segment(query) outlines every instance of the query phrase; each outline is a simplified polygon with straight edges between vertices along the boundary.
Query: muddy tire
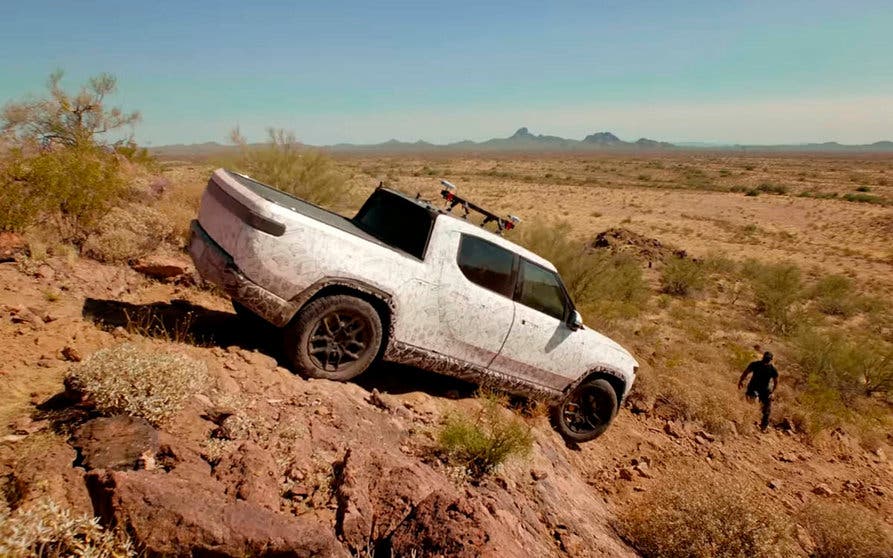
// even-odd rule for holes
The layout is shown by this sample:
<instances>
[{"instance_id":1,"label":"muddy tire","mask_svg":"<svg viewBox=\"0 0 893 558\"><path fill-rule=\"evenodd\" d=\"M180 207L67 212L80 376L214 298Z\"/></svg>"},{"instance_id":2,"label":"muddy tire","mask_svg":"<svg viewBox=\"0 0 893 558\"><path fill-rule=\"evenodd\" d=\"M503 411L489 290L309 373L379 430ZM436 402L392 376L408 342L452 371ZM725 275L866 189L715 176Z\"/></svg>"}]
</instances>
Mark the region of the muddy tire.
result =
<instances>
[{"instance_id":1,"label":"muddy tire","mask_svg":"<svg viewBox=\"0 0 893 558\"><path fill-rule=\"evenodd\" d=\"M296 373L308 378L321 378L339 381L347 381L365 372L378 356L383 336L380 316L372 305L365 301L349 295L335 295L318 299L306 305L285 330L285 352Z\"/></svg>"},{"instance_id":2,"label":"muddy tire","mask_svg":"<svg viewBox=\"0 0 893 558\"><path fill-rule=\"evenodd\" d=\"M617 394L613 387L607 380L598 378L583 383L565 396L559 404L552 408L551 417L553 426L565 439L572 442L581 443L593 440L605 432L616 414L619 406Z\"/></svg>"}]
</instances>

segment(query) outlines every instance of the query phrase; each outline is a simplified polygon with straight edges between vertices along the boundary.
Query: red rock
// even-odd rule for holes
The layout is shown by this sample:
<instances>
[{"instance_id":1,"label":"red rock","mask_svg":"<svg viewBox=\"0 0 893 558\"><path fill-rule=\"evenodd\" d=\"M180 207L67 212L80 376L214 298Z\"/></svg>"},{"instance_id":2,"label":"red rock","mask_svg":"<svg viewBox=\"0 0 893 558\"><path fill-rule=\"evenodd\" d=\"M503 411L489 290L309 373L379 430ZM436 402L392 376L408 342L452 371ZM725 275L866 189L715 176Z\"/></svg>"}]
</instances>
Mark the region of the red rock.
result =
<instances>
[{"instance_id":1,"label":"red rock","mask_svg":"<svg viewBox=\"0 0 893 558\"><path fill-rule=\"evenodd\" d=\"M13 468L10 488L17 497L17 506L24 506L41 499L48 498L79 513L89 513L92 517L92 505L84 483L84 469L72 466L77 457L76 451L60 440L53 438L48 447L41 446L40 450L35 450L26 453L18 459Z\"/></svg>"},{"instance_id":2,"label":"red rock","mask_svg":"<svg viewBox=\"0 0 893 558\"><path fill-rule=\"evenodd\" d=\"M75 348L69 345L67 345L62 349L61 354L64 359L68 361L75 362L80 362L83 358L80 352Z\"/></svg>"},{"instance_id":3,"label":"red rock","mask_svg":"<svg viewBox=\"0 0 893 558\"><path fill-rule=\"evenodd\" d=\"M314 521L288 515L279 514L258 505L243 501L232 501L225 497L219 483L211 478L150 471L120 472L95 471L87 474L87 485L94 502L95 512L105 523L125 529L147 555L240 557L245 556L296 558L348 556L328 528Z\"/></svg>"},{"instance_id":4,"label":"red rock","mask_svg":"<svg viewBox=\"0 0 893 558\"><path fill-rule=\"evenodd\" d=\"M131 266L134 270L150 277L161 279L172 279L192 272L193 268L192 264L186 259L182 257L158 255L151 255L134 262Z\"/></svg>"},{"instance_id":5,"label":"red rock","mask_svg":"<svg viewBox=\"0 0 893 558\"><path fill-rule=\"evenodd\" d=\"M98 418L87 422L76 431L72 445L79 450L83 466L87 469L133 470L150 458L153 463L159 448L158 432L143 418L122 415L108 418Z\"/></svg>"},{"instance_id":6,"label":"red rock","mask_svg":"<svg viewBox=\"0 0 893 558\"><path fill-rule=\"evenodd\" d=\"M339 505L339 517L338 532L354 551L364 550L370 541L376 542L387 538L400 523L409 515L413 508L434 490L438 483L432 472L419 463L407 460L403 455L386 452L373 454L365 452L358 453L349 450L346 454L338 476L336 494Z\"/></svg>"},{"instance_id":7,"label":"red rock","mask_svg":"<svg viewBox=\"0 0 893 558\"><path fill-rule=\"evenodd\" d=\"M470 501L463 497L456 498L445 491L437 491L430 495L416 507L407 519L397 527L391 538L393 555L402 556L420 555L429 556L447 556L459 558L468 558L480 556L489 538L482 525L482 512Z\"/></svg>"},{"instance_id":8,"label":"red rock","mask_svg":"<svg viewBox=\"0 0 893 558\"><path fill-rule=\"evenodd\" d=\"M263 450L252 442L242 442L234 451L224 456L214 469L214 476L226 486L225 493L235 498L256 504L275 511L279 509L280 497L276 464L271 454Z\"/></svg>"},{"instance_id":9,"label":"red rock","mask_svg":"<svg viewBox=\"0 0 893 558\"><path fill-rule=\"evenodd\" d=\"M16 233L8 232L0 232L0 262L5 262L14 261L18 258L28 253L28 244L22 236Z\"/></svg>"}]
</instances>

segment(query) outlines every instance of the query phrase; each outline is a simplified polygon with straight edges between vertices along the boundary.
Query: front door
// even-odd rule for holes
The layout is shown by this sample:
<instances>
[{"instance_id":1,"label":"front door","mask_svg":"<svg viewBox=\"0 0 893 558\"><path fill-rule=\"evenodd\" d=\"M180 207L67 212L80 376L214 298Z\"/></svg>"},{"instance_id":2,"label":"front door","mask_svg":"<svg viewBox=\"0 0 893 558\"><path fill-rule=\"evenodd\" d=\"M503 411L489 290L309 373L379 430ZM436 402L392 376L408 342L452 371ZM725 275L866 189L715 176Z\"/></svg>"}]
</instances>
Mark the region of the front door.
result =
<instances>
[{"instance_id":1,"label":"front door","mask_svg":"<svg viewBox=\"0 0 893 558\"><path fill-rule=\"evenodd\" d=\"M488 367L501 349L512 326L515 310L515 304L512 299L517 255L475 235L457 233L455 257L445 257L441 275L439 303L442 320L451 342L450 355L481 367Z\"/></svg>"},{"instance_id":2,"label":"front door","mask_svg":"<svg viewBox=\"0 0 893 558\"><path fill-rule=\"evenodd\" d=\"M567 325L567 317L572 308L557 273L521 258L517 289L515 293L516 304L514 324L501 352L491 365L491 369L524 379L539 385L554 389L561 390L576 377L580 350L580 339Z\"/></svg>"}]
</instances>

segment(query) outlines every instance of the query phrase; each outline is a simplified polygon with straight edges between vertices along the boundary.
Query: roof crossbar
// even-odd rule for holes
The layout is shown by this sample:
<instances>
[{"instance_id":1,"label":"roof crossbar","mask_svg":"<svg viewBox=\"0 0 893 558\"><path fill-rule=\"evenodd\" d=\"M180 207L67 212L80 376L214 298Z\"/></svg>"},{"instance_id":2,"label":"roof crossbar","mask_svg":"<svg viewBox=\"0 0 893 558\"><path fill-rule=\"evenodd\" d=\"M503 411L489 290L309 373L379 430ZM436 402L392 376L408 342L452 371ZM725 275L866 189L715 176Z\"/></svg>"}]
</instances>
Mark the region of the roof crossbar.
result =
<instances>
[{"instance_id":1,"label":"roof crossbar","mask_svg":"<svg viewBox=\"0 0 893 558\"><path fill-rule=\"evenodd\" d=\"M457 206L461 207L464 211L463 219L467 219L472 210L484 216L484 218L480 225L482 227L492 222L496 222L497 228L496 233L500 235L506 230L512 230L517 224L521 222L520 218L510 215L506 218L501 217L461 197L456 194L456 186L446 180L441 180L442 187L441 194L445 201L445 211L449 213Z\"/></svg>"}]
</instances>

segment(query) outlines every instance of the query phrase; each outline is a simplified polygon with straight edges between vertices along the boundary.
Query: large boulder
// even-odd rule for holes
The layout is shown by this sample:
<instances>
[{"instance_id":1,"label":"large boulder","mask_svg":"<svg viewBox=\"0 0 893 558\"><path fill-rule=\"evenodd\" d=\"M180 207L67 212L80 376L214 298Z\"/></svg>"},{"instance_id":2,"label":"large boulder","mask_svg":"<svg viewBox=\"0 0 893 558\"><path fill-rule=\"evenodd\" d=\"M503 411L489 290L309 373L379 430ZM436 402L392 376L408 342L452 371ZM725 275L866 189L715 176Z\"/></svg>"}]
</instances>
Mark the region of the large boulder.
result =
<instances>
[{"instance_id":1,"label":"large boulder","mask_svg":"<svg viewBox=\"0 0 893 558\"><path fill-rule=\"evenodd\" d=\"M286 558L347 556L329 528L316 522L276 513L259 505L226 497L220 483L210 477L185 476L157 471L116 472L112 471L94 471L87 474L86 479L96 514L104 523L125 529L148 556L214 556L218 557L271 556Z\"/></svg>"},{"instance_id":2,"label":"large boulder","mask_svg":"<svg viewBox=\"0 0 893 558\"><path fill-rule=\"evenodd\" d=\"M87 469L133 470L139 468L152 468L159 446L158 432L146 419L125 415L99 418L88 421L75 432L72 444L80 453L80 463Z\"/></svg>"}]
</instances>

